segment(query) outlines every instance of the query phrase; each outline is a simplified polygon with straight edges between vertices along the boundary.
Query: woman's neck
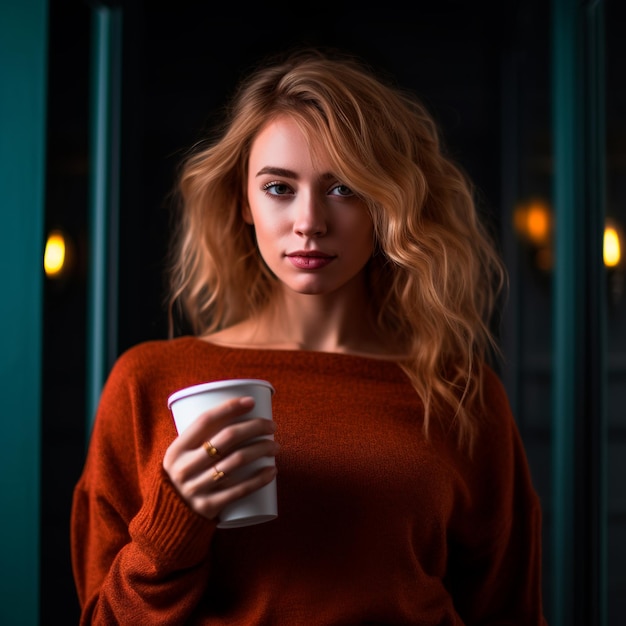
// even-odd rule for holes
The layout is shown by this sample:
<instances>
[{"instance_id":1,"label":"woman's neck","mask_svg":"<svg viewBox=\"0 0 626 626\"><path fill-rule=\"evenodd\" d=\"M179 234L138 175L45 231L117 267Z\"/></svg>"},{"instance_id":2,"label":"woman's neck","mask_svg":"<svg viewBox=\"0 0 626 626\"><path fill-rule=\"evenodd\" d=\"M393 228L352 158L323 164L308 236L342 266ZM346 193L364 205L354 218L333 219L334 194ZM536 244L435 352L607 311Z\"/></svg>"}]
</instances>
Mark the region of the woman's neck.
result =
<instances>
[{"instance_id":1,"label":"woman's neck","mask_svg":"<svg viewBox=\"0 0 626 626\"><path fill-rule=\"evenodd\" d=\"M254 347L272 349L306 350L355 354L383 357L399 357L398 347L387 337L382 337L372 318L365 298L353 297L343 299L335 297L298 294L286 294L277 298L257 316L207 336L207 340L218 344L239 347Z\"/></svg>"}]
</instances>

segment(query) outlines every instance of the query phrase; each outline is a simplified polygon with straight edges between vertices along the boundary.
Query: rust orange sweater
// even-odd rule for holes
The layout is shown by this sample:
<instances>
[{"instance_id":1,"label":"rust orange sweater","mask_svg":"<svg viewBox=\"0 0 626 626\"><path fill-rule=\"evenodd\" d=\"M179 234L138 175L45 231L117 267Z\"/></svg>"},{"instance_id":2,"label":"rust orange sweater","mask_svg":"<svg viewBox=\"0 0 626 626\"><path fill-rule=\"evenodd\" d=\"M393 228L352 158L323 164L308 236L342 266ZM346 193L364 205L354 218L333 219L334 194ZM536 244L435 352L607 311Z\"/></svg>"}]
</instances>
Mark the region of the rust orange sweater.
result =
<instances>
[{"instance_id":1,"label":"rust orange sweater","mask_svg":"<svg viewBox=\"0 0 626 626\"><path fill-rule=\"evenodd\" d=\"M72 558L83 624L162 625L168 624L303 625L413 624L417 625L504 624L543 625L540 574L541 511L520 439L501 381L486 367L486 422L472 460L456 448L454 437L435 427L428 442L423 438L421 405L401 368L391 362L343 354L224 348L188 337L140 344L120 356L104 388L83 473L75 489L72 516ZM278 519L251 527L222 529L193 512L177 494L161 466L165 450L177 434L166 402L169 394L185 386L233 376L269 379L276 389L273 405L281 451L277 459Z\"/></svg>"}]
</instances>

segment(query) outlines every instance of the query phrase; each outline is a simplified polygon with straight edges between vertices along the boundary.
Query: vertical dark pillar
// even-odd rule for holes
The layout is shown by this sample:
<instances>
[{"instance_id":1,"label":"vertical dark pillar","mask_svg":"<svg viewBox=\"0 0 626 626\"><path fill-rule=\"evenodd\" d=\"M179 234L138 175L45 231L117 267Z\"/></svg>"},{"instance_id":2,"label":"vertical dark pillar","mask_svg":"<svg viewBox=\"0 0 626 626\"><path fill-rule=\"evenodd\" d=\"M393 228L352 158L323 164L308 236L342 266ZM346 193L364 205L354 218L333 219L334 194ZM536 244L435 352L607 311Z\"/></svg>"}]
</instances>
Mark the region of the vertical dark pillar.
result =
<instances>
[{"instance_id":1,"label":"vertical dark pillar","mask_svg":"<svg viewBox=\"0 0 626 626\"><path fill-rule=\"evenodd\" d=\"M102 5L93 8L92 37L91 145L90 157L90 242L88 294L87 347L87 435L89 438L102 386L112 363L117 355L118 248L120 149L121 50L122 34L121 9Z\"/></svg>"},{"instance_id":2,"label":"vertical dark pillar","mask_svg":"<svg viewBox=\"0 0 626 626\"><path fill-rule=\"evenodd\" d=\"M605 411L606 357L606 291L602 252L604 221L604 142L603 7L600 1L553 0L553 72L554 192L556 215L556 244L554 338L554 553L554 626L606 624L605 536L606 532L605 473L606 422Z\"/></svg>"}]
</instances>

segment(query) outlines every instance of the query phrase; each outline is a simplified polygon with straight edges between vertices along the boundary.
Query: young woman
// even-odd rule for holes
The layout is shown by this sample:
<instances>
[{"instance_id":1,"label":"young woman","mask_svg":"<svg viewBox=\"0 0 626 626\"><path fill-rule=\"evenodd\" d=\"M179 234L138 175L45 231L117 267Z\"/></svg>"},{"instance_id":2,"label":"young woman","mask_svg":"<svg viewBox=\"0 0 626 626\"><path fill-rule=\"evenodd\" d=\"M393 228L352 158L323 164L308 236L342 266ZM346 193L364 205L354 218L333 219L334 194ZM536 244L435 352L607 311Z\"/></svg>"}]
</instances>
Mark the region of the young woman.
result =
<instances>
[{"instance_id":1,"label":"young woman","mask_svg":"<svg viewBox=\"0 0 626 626\"><path fill-rule=\"evenodd\" d=\"M443 153L434 121L415 97L389 84L352 59L306 51L261 67L240 86L219 136L195 148L182 165L179 182L180 214L171 250L171 338L136 345L120 357L105 384L83 474L76 488L72 516L72 560L84 624L293 624L320 625L395 624L544 624L541 594L541 511L520 438L502 384L487 362L495 344L488 324L506 273L477 212L469 180ZM177 389L205 382L236 377L266 379L274 386L274 426L264 418L228 425L253 406L250 397L208 411L178 437L166 400ZM216 528L223 507L277 477L278 519L234 530ZM241 481L232 472L263 456L276 456L276 465ZM181 336L173 330L181 314L190 332Z\"/></svg>"}]
</instances>

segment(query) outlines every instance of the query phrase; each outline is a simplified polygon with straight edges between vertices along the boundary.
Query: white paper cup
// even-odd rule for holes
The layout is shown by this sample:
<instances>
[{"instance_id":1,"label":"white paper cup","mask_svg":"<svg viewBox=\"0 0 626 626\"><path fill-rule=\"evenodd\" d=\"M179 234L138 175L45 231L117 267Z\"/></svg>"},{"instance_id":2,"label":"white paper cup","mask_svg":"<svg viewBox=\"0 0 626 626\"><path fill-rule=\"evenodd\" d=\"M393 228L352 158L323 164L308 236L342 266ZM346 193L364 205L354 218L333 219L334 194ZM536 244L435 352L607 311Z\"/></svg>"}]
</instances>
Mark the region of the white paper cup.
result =
<instances>
[{"instance_id":1,"label":"white paper cup","mask_svg":"<svg viewBox=\"0 0 626 626\"><path fill-rule=\"evenodd\" d=\"M272 396L275 388L267 381L256 379L231 379L215 381L184 388L170 395L168 399L168 407L172 414L178 433L182 433L199 415L233 397L252 396L255 400L255 405L252 410L237 418L236 422L256 417L261 417L272 420ZM276 478L262 488L224 507L219 517L218 528L232 528L253 525L277 518L277 501ZM259 468L276 465L274 457L263 457L232 474L244 478L254 474ZM267 439L274 439L270 434Z\"/></svg>"}]
</instances>

